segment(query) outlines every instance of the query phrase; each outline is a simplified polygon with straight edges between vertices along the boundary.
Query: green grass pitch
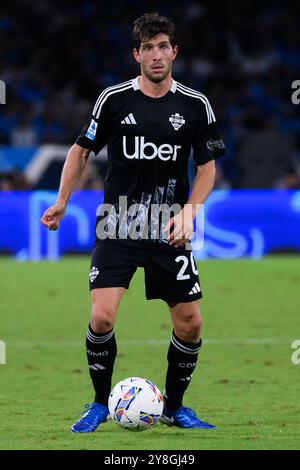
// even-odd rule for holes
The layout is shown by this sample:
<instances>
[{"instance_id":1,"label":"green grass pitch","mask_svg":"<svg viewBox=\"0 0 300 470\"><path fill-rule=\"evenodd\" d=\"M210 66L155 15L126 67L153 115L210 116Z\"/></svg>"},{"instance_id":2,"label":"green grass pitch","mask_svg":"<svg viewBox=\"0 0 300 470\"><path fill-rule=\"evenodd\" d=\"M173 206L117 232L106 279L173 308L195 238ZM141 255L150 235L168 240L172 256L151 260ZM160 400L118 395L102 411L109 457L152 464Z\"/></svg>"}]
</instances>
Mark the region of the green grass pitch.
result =
<instances>
[{"instance_id":1,"label":"green grass pitch","mask_svg":"<svg viewBox=\"0 0 300 470\"><path fill-rule=\"evenodd\" d=\"M215 430L186 430L158 425L147 431L138 434L122 430L111 422L101 426L95 433L83 435L69 433L70 426L79 416L85 403L92 401L93 395L85 360L84 343L89 314L88 273L90 260L86 257L70 257L57 262L23 263L7 258L0 258L0 339L6 342L7 363L0 366L0 449L87 449L122 450L145 449L149 450L242 449L299 449L300 397L299 393L300 365L292 365L292 341L300 338L299 318L300 308L300 280L299 257L267 257L260 261L247 260L227 261L215 260L198 263L204 298L201 304L204 325L202 334L204 341L197 368L185 398L185 404L195 409L201 418L217 425ZM144 376L152 380L163 390L166 365L166 355L171 328L168 311L163 301L145 301L143 273L141 269L136 274L122 301L118 315L116 329L118 353L113 382L129 376Z\"/></svg>"}]
</instances>

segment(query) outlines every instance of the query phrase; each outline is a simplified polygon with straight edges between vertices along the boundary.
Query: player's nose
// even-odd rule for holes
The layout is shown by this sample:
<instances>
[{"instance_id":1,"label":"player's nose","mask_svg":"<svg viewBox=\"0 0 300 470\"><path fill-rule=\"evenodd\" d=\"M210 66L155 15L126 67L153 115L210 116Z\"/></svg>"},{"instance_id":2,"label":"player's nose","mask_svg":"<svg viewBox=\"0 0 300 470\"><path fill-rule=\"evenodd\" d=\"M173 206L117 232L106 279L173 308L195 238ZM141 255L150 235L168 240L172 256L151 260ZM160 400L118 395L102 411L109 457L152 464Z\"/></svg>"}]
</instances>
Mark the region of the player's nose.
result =
<instances>
[{"instance_id":1,"label":"player's nose","mask_svg":"<svg viewBox=\"0 0 300 470\"><path fill-rule=\"evenodd\" d=\"M154 61L161 61L162 58L162 54L160 48L154 48L154 55L153 57Z\"/></svg>"}]
</instances>

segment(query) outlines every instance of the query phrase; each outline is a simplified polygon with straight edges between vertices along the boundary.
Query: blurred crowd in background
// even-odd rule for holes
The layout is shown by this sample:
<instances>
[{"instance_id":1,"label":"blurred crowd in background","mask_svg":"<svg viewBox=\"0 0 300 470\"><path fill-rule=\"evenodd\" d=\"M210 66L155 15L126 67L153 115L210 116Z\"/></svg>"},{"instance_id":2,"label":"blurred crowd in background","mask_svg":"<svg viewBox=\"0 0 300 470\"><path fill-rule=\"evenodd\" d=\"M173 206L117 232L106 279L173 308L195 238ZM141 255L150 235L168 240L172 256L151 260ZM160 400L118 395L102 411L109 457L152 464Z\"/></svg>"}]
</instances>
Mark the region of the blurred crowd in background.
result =
<instances>
[{"instance_id":1,"label":"blurred crowd in background","mask_svg":"<svg viewBox=\"0 0 300 470\"><path fill-rule=\"evenodd\" d=\"M1 3L0 30L1 37L0 60L0 77L7 85L7 103L0 106L0 146L33 146L50 143L71 145L85 122L99 93L106 87L135 77L139 70L132 56L132 24L135 18L146 12L157 11L172 18L176 25L176 35L180 53L174 64L173 75L175 79L207 95L214 109L228 155L218 165L216 188L271 187L300 188L300 107L291 102L292 82L300 78L300 1L281 1L247 2L234 0L220 1L167 0L161 1L149 0L77 1L71 0L55 1L13 0ZM18 168L0 175L0 189L29 187Z\"/></svg>"}]
</instances>

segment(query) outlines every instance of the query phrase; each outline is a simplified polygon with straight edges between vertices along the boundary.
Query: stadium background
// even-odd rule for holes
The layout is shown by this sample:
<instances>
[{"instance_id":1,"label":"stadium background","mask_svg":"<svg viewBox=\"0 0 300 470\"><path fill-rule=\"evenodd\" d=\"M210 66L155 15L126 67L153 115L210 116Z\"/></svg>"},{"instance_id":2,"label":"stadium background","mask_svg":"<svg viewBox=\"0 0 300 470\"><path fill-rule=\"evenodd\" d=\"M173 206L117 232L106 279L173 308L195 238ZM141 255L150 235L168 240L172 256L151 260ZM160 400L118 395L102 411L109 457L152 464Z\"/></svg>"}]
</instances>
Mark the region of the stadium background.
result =
<instances>
[{"instance_id":1,"label":"stadium background","mask_svg":"<svg viewBox=\"0 0 300 470\"><path fill-rule=\"evenodd\" d=\"M296 421L299 411L294 384L299 376L299 368L291 362L291 342L300 337L297 314L299 310L300 192L300 106L292 102L292 83L300 77L299 2L191 1L50 1L15 0L1 5L0 79L6 84L6 103L0 105L0 254L0 340L5 341L7 361L0 368L0 408L7 418L1 422L4 437L0 448L76 448L80 444L66 435L66 430L89 393L81 339L88 318L87 257L65 256L54 264L45 261L31 263L42 258L57 259L62 255L88 253L92 246L95 209L101 200L106 164L106 152L92 159L71 201L68 214L59 232L50 234L38 224L42 212L54 200L65 155L88 116L92 105L102 89L137 75L138 70L131 56L131 29L133 20L146 11L155 10L174 18L180 54L174 65L174 78L206 94L212 103L228 153L219 163L215 189L208 201L205 216L206 238L203 250L196 251L205 292L204 314L206 321L207 346L190 396L195 408L201 407L221 428L217 437L205 436L201 442L193 432L185 441L172 430L155 429L142 439L116 435L116 444L111 439L110 426L100 439L94 436L84 443L89 448L191 448L296 448ZM163 387L163 369L160 365L165 353L170 326L159 302L145 304L142 275L139 271L121 307L119 367L115 378L145 373ZM138 350L143 367L135 359Z\"/></svg>"}]
</instances>

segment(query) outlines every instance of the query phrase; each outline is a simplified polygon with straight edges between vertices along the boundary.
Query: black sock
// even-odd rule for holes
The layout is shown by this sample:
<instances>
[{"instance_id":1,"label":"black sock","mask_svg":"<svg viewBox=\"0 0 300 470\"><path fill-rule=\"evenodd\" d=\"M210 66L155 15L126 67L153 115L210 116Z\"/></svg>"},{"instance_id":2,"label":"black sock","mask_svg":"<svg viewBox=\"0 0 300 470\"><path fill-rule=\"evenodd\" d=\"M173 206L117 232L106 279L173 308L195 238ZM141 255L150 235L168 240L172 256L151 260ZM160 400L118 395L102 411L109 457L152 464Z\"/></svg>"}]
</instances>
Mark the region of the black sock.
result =
<instances>
[{"instance_id":1,"label":"black sock","mask_svg":"<svg viewBox=\"0 0 300 470\"><path fill-rule=\"evenodd\" d=\"M111 382L113 371L114 362L116 357L117 347L113 329L105 333L95 333L89 324L86 339L86 349L90 375L92 380L95 392L95 402L107 405L109 396L111 389Z\"/></svg>"},{"instance_id":2,"label":"black sock","mask_svg":"<svg viewBox=\"0 0 300 470\"><path fill-rule=\"evenodd\" d=\"M168 359L168 366L166 378L165 395L165 400L166 408L170 410L177 410L182 404L183 396L191 380L192 373L195 369L198 357L198 353L201 347L202 339L197 344L185 342L178 338L173 331L167 357Z\"/></svg>"}]
</instances>

